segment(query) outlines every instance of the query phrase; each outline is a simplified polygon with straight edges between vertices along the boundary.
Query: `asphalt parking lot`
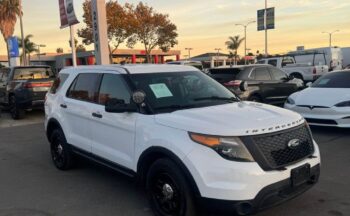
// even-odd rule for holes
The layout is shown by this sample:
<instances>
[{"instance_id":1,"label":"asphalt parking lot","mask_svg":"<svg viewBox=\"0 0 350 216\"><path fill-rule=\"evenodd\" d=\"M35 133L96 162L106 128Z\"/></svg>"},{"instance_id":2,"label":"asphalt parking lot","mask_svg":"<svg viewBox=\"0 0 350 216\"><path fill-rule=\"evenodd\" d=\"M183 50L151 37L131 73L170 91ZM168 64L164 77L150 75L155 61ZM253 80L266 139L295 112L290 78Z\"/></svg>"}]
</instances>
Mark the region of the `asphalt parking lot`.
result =
<instances>
[{"instance_id":1,"label":"asphalt parking lot","mask_svg":"<svg viewBox=\"0 0 350 216\"><path fill-rule=\"evenodd\" d=\"M66 172L58 171L51 162L48 145L44 132L42 112L35 112L28 115L27 119L14 123L5 112L0 119L0 216L46 216L57 215L71 216L75 215L94 216L125 215L129 216L138 215L152 215L143 191L135 185L131 179L106 168L81 160L75 169ZM259 216L286 216L303 215L308 216L312 215L323 216L346 216L350 214L350 129L315 128L313 130L315 140L319 143L322 155L322 172L320 181L314 188L297 198L281 205L257 214Z\"/></svg>"}]
</instances>

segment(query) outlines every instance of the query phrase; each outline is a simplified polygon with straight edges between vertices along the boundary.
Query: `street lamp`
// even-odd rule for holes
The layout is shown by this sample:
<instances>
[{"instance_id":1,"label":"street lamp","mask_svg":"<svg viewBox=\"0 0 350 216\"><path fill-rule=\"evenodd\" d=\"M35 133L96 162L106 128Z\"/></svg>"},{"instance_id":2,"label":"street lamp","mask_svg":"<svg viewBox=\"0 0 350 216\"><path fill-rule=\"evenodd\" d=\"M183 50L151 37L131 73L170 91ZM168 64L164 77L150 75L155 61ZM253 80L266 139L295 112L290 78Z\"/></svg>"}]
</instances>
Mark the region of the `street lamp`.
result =
<instances>
[{"instance_id":1,"label":"street lamp","mask_svg":"<svg viewBox=\"0 0 350 216\"><path fill-rule=\"evenodd\" d=\"M248 22L247 24L236 24L236 26L242 26L244 27L245 41L245 45L244 52L245 56L244 54L245 58L245 66L247 62L246 60L247 52L247 27L251 24L256 23L256 21L250 21L252 22Z\"/></svg>"},{"instance_id":2,"label":"street lamp","mask_svg":"<svg viewBox=\"0 0 350 216\"><path fill-rule=\"evenodd\" d=\"M219 54L222 49L220 48L215 48L215 51L217 51L217 59L216 57L217 62L217 66L219 66Z\"/></svg>"},{"instance_id":3,"label":"street lamp","mask_svg":"<svg viewBox=\"0 0 350 216\"><path fill-rule=\"evenodd\" d=\"M25 67L27 65L26 52L24 37L23 22L23 18L22 20L23 15L23 11L22 0L20 0L19 5L20 3L20 12L19 16L20 20L21 38L22 52L22 63Z\"/></svg>"},{"instance_id":4,"label":"street lamp","mask_svg":"<svg viewBox=\"0 0 350 216\"><path fill-rule=\"evenodd\" d=\"M340 30L336 30L332 32L323 32L321 33L328 34L329 34L329 46L331 49L332 45L332 35L337 32L340 32Z\"/></svg>"},{"instance_id":5,"label":"street lamp","mask_svg":"<svg viewBox=\"0 0 350 216\"><path fill-rule=\"evenodd\" d=\"M193 48L185 48L185 50L188 50L188 60L190 60L191 56L191 50L193 50Z\"/></svg>"},{"instance_id":6,"label":"street lamp","mask_svg":"<svg viewBox=\"0 0 350 216\"><path fill-rule=\"evenodd\" d=\"M41 56L40 48L43 47L43 48L47 46L46 45L40 44L38 45L36 45L38 49L38 59L40 63L41 59L40 54Z\"/></svg>"}]
</instances>

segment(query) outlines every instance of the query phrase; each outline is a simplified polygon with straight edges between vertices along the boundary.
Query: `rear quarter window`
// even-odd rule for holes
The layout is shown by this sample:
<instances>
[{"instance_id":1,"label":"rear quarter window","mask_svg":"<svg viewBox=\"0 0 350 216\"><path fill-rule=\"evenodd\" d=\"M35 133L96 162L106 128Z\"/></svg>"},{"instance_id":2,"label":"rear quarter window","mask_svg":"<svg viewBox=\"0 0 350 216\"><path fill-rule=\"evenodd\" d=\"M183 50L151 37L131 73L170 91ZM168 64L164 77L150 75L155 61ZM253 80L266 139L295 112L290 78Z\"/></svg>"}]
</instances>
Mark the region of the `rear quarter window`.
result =
<instances>
[{"instance_id":1,"label":"rear quarter window","mask_svg":"<svg viewBox=\"0 0 350 216\"><path fill-rule=\"evenodd\" d=\"M57 78L55 80L50 90L51 95L52 94L56 94L59 91L66 81L68 79L69 75L70 74L59 74Z\"/></svg>"}]
</instances>

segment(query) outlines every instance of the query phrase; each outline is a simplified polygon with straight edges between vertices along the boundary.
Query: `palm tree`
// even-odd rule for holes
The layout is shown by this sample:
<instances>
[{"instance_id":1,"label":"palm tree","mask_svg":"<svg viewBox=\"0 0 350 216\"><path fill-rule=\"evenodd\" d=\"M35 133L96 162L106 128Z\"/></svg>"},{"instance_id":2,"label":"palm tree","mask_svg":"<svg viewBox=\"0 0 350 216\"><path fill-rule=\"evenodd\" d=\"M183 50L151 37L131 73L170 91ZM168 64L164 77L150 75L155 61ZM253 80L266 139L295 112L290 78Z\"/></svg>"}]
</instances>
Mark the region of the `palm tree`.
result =
<instances>
[{"instance_id":1,"label":"palm tree","mask_svg":"<svg viewBox=\"0 0 350 216\"><path fill-rule=\"evenodd\" d=\"M237 35L233 37L231 36L230 36L228 41L225 42L225 43L227 47L227 49L231 50L233 51L234 59L235 64L237 64L237 51L242 43L245 39L246 38L241 38L239 37L241 36Z\"/></svg>"},{"instance_id":2,"label":"palm tree","mask_svg":"<svg viewBox=\"0 0 350 216\"><path fill-rule=\"evenodd\" d=\"M38 52L37 45L31 41L31 38L33 38L33 35L29 34L30 35L27 35L24 39L25 50L27 55L26 59L27 57L28 61L27 61L30 65L30 54L34 52ZM22 45L23 44L19 43L19 46L23 51ZM18 40L20 43L21 39L21 38L18 38Z\"/></svg>"},{"instance_id":3,"label":"palm tree","mask_svg":"<svg viewBox=\"0 0 350 216\"><path fill-rule=\"evenodd\" d=\"M9 49L7 41L7 39L13 35L15 27L15 25L17 21L17 16L20 15L21 11L20 4L20 0L1 0L0 3L0 30L2 34L7 45L7 50L9 54ZM8 54L8 60L10 60L10 56Z\"/></svg>"},{"instance_id":4,"label":"palm tree","mask_svg":"<svg viewBox=\"0 0 350 216\"><path fill-rule=\"evenodd\" d=\"M56 53L60 54L63 53L64 53L64 52L63 48L57 48L56 51Z\"/></svg>"}]
</instances>

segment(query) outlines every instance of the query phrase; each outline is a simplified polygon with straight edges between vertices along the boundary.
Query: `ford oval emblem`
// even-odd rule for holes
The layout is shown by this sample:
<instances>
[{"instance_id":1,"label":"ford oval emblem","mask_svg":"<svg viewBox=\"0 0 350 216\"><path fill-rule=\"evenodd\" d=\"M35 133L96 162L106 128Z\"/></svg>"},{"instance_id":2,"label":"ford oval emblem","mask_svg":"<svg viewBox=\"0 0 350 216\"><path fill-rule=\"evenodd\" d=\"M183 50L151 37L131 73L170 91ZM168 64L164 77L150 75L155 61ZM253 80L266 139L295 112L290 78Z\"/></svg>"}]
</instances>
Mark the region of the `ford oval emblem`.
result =
<instances>
[{"instance_id":1,"label":"ford oval emblem","mask_svg":"<svg viewBox=\"0 0 350 216\"><path fill-rule=\"evenodd\" d=\"M301 141L298 139L292 139L294 140L290 140L288 143L288 147L291 149L296 149L299 145L300 147Z\"/></svg>"}]
</instances>

